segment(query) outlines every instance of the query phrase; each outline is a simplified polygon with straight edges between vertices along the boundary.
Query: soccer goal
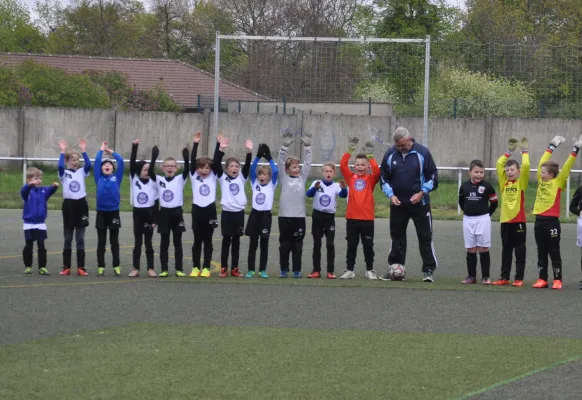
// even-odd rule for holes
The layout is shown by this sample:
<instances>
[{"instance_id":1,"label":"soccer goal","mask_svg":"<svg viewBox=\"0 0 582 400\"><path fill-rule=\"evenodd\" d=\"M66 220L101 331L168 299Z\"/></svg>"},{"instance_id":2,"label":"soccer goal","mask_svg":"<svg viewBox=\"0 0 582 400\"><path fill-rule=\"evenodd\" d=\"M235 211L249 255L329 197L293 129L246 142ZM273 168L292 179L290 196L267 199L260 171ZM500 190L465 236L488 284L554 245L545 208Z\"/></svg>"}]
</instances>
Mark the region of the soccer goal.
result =
<instances>
[{"instance_id":1,"label":"soccer goal","mask_svg":"<svg viewBox=\"0 0 582 400\"><path fill-rule=\"evenodd\" d=\"M214 109L214 134L218 133L220 126L220 112L228 110L242 112L268 112L286 114L295 113L304 104L364 104L368 103L371 111L373 104L386 104L392 107L392 115L423 117L423 143L428 144L429 89L430 71L430 35L423 39L380 38L300 37L224 35L216 32L215 56Z\"/></svg>"}]
</instances>

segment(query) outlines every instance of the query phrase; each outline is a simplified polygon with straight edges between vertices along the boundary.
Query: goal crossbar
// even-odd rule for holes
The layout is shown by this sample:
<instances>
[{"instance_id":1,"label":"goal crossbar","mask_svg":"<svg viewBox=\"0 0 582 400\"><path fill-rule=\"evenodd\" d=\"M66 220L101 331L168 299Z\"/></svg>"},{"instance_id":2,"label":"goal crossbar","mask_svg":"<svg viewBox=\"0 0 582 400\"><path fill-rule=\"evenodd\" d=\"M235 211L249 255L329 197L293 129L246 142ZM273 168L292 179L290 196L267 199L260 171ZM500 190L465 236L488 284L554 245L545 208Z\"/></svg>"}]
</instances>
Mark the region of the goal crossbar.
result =
<instances>
[{"instance_id":1,"label":"goal crossbar","mask_svg":"<svg viewBox=\"0 0 582 400\"><path fill-rule=\"evenodd\" d=\"M216 31L215 60L215 76L214 99L214 135L218 135L219 128L220 88L220 43L221 39L229 40L255 40L278 41L328 42L333 42L338 43L342 42L361 43L425 43L425 51L424 102L423 106L424 110L423 127L423 144L426 146L428 142L429 83L430 75L430 34L423 39L387 38L362 37L358 38L322 37L268 36L223 35Z\"/></svg>"}]
</instances>

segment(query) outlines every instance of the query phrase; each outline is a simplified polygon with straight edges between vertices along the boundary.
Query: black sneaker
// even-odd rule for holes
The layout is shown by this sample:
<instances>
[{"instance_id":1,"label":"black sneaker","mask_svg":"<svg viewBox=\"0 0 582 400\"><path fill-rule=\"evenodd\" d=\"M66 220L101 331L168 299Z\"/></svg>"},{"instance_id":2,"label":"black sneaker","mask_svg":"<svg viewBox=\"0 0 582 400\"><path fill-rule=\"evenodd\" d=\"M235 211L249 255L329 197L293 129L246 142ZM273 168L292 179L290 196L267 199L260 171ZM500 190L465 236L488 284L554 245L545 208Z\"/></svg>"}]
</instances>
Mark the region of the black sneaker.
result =
<instances>
[{"instance_id":1,"label":"black sneaker","mask_svg":"<svg viewBox=\"0 0 582 400\"><path fill-rule=\"evenodd\" d=\"M426 272L424 272L424 274L423 281L426 282L433 283L434 281L433 272L434 271L430 270Z\"/></svg>"}]
</instances>

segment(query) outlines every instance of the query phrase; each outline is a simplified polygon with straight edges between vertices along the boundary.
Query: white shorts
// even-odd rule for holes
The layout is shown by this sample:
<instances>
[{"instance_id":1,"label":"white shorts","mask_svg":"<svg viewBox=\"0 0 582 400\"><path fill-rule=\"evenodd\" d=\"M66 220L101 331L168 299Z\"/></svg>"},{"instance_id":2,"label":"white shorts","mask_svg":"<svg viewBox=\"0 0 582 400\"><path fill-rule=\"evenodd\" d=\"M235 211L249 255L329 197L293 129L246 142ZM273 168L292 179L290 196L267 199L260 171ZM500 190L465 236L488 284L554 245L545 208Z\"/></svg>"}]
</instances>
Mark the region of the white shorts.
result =
<instances>
[{"instance_id":1,"label":"white shorts","mask_svg":"<svg viewBox=\"0 0 582 400\"><path fill-rule=\"evenodd\" d=\"M491 217L487 214L480 216L464 216L463 221L463 230L465 246L466 249L477 247L491 247Z\"/></svg>"}]
</instances>

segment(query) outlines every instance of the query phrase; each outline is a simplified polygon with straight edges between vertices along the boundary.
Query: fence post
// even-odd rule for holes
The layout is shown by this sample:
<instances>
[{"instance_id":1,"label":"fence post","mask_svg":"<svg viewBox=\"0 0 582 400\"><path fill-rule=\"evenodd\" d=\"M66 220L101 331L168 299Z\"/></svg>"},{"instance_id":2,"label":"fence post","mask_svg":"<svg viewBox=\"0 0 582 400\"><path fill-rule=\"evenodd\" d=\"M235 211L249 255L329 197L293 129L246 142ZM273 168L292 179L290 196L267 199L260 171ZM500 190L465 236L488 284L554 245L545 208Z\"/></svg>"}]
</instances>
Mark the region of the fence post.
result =
<instances>
[{"instance_id":1,"label":"fence post","mask_svg":"<svg viewBox=\"0 0 582 400\"><path fill-rule=\"evenodd\" d=\"M539 106L540 110L540 118L544 118L545 116L545 104L543 99L541 99L540 102Z\"/></svg>"},{"instance_id":2,"label":"fence post","mask_svg":"<svg viewBox=\"0 0 582 400\"><path fill-rule=\"evenodd\" d=\"M275 109L275 113L278 114L278 104L276 104Z\"/></svg>"},{"instance_id":3,"label":"fence post","mask_svg":"<svg viewBox=\"0 0 582 400\"><path fill-rule=\"evenodd\" d=\"M200 113L201 109L201 96L199 93L197 96L197 112Z\"/></svg>"},{"instance_id":4,"label":"fence post","mask_svg":"<svg viewBox=\"0 0 582 400\"><path fill-rule=\"evenodd\" d=\"M457 117L458 98L454 98L453 107L453 118L456 119Z\"/></svg>"},{"instance_id":5,"label":"fence post","mask_svg":"<svg viewBox=\"0 0 582 400\"><path fill-rule=\"evenodd\" d=\"M368 115L371 116L372 112L372 100L370 96L368 99Z\"/></svg>"},{"instance_id":6,"label":"fence post","mask_svg":"<svg viewBox=\"0 0 582 400\"><path fill-rule=\"evenodd\" d=\"M23 171L23 185L26 184L26 172L28 168L27 161L26 157L25 159L24 157L22 165Z\"/></svg>"},{"instance_id":7,"label":"fence post","mask_svg":"<svg viewBox=\"0 0 582 400\"><path fill-rule=\"evenodd\" d=\"M257 101L257 114L261 113L260 112L260 102Z\"/></svg>"},{"instance_id":8,"label":"fence post","mask_svg":"<svg viewBox=\"0 0 582 400\"><path fill-rule=\"evenodd\" d=\"M238 104L238 112L240 115L241 111L241 102L239 99Z\"/></svg>"},{"instance_id":9,"label":"fence post","mask_svg":"<svg viewBox=\"0 0 582 400\"><path fill-rule=\"evenodd\" d=\"M283 114L286 114L286 95L284 95L283 100Z\"/></svg>"},{"instance_id":10,"label":"fence post","mask_svg":"<svg viewBox=\"0 0 582 400\"><path fill-rule=\"evenodd\" d=\"M458 184L457 193L460 189L462 184L462 170L460 169L458 169ZM457 215L461 215L461 209L459 205L457 203L458 207L458 211Z\"/></svg>"}]
</instances>

